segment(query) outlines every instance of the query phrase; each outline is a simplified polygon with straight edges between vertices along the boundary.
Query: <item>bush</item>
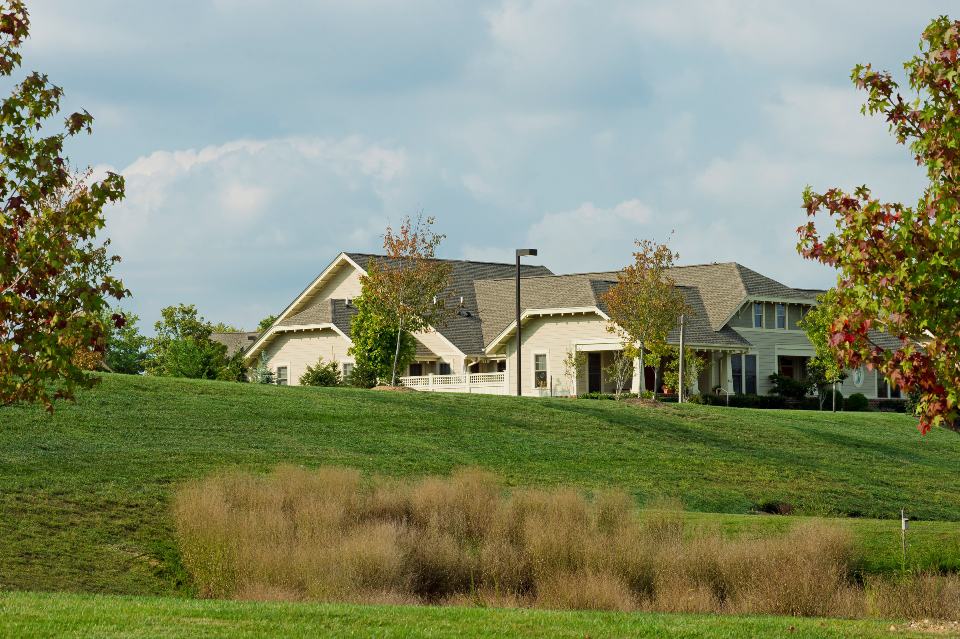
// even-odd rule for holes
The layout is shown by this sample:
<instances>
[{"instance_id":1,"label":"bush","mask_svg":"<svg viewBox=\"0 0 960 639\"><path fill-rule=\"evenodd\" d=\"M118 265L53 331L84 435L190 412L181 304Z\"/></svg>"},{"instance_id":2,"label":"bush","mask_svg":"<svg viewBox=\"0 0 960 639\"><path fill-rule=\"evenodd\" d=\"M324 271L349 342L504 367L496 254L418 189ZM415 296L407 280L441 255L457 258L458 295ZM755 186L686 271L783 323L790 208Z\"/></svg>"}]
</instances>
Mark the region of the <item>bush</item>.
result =
<instances>
[{"instance_id":1,"label":"bush","mask_svg":"<svg viewBox=\"0 0 960 639\"><path fill-rule=\"evenodd\" d=\"M928 615L954 619L960 611L960 577L912 575L893 581L869 578L865 587L849 530L821 524L786 524L786 532L762 538L728 535L713 527L690 522L680 510L660 507L639 513L631 497L616 491L600 492L591 500L571 488L505 490L495 476L480 470L462 470L447 478L429 477L418 480L363 479L357 471L339 468L306 469L282 466L267 476L235 471L184 485L173 498L173 513L182 559L202 597L339 601L358 603L410 603L749 614L898 617ZM788 503L772 500L765 509L782 514L790 512Z\"/></svg>"},{"instance_id":2,"label":"bush","mask_svg":"<svg viewBox=\"0 0 960 639\"><path fill-rule=\"evenodd\" d=\"M775 373L768 376L772 386L770 393L786 398L800 400L806 397L812 387L811 381L807 380L800 381Z\"/></svg>"},{"instance_id":3,"label":"bush","mask_svg":"<svg viewBox=\"0 0 960 639\"><path fill-rule=\"evenodd\" d=\"M915 404L911 407L909 399L905 400L891 399L878 399L876 403L877 410L887 412L896 412L900 413L909 412L914 412Z\"/></svg>"},{"instance_id":4,"label":"bush","mask_svg":"<svg viewBox=\"0 0 960 639\"><path fill-rule=\"evenodd\" d=\"M367 389L372 388L378 384L378 374L376 368L367 361L362 359L356 362L350 375L344 381L344 383L354 387Z\"/></svg>"},{"instance_id":5,"label":"bush","mask_svg":"<svg viewBox=\"0 0 960 639\"><path fill-rule=\"evenodd\" d=\"M869 402L865 395L861 393L853 393L844 401L845 410L853 412L863 412L869 410Z\"/></svg>"},{"instance_id":6,"label":"bush","mask_svg":"<svg viewBox=\"0 0 960 639\"><path fill-rule=\"evenodd\" d=\"M702 394L694 394L687 397L685 401L692 404L698 404L698 405L707 403Z\"/></svg>"},{"instance_id":7,"label":"bush","mask_svg":"<svg viewBox=\"0 0 960 639\"><path fill-rule=\"evenodd\" d=\"M820 388L821 397L823 398L822 409L826 411L832 410L834 406L833 400L831 398L831 388ZM836 400L835 407L837 412L844 409L844 398L842 394L839 390L833 390Z\"/></svg>"},{"instance_id":8,"label":"bush","mask_svg":"<svg viewBox=\"0 0 960 639\"><path fill-rule=\"evenodd\" d=\"M306 370L300 377L299 382L301 385L308 386L329 387L342 385L341 373L339 366L336 361L333 361L325 363L322 356L314 366L307 366Z\"/></svg>"}]
</instances>

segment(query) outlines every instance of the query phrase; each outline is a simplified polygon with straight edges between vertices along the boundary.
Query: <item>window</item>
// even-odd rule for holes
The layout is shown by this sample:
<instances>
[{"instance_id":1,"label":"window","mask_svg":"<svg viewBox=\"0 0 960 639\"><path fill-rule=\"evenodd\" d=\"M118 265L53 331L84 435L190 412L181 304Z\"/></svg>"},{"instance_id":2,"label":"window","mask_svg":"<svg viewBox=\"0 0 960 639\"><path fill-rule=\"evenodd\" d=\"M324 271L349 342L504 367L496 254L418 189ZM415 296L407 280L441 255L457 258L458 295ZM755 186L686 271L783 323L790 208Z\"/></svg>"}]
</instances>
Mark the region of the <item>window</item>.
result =
<instances>
[{"instance_id":1,"label":"window","mask_svg":"<svg viewBox=\"0 0 960 639\"><path fill-rule=\"evenodd\" d=\"M753 303L753 328L763 328L763 303Z\"/></svg>"},{"instance_id":2,"label":"window","mask_svg":"<svg viewBox=\"0 0 960 639\"><path fill-rule=\"evenodd\" d=\"M449 363L441 362L439 365L439 375L451 375L451 367Z\"/></svg>"},{"instance_id":3,"label":"window","mask_svg":"<svg viewBox=\"0 0 960 639\"><path fill-rule=\"evenodd\" d=\"M352 363L344 362L342 365L342 373L344 382L349 380L354 368L354 364Z\"/></svg>"},{"instance_id":4,"label":"window","mask_svg":"<svg viewBox=\"0 0 960 639\"><path fill-rule=\"evenodd\" d=\"M776 304L776 329L786 329L786 309L785 304Z\"/></svg>"},{"instance_id":5,"label":"window","mask_svg":"<svg viewBox=\"0 0 960 639\"><path fill-rule=\"evenodd\" d=\"M475 374L480 372L480 362L476 362L469 365L469 371L471 374Z\"/></svg>"},{"instance_id":6,"label":"window","mask_svg":"<svg viewBox=\"0 0 960 639\"><path fill-rule=\"evenodd\" d=\"M877 397L883 399L894 398L896 399L901 398L901 392L899 386L891 386L886 378L878 373L877 376Z\"/></svg>"},{"instance_id":7,"label":"window","mask_svg":"<svg viewBox=\"0 0 960 639\"><path fill-rule=\"evenodd\" d=\"M734 393L739 394L743 394L743 363L741 355L738 354L731 356L733 388Z\"/></svg>"},{"instance_id":8,"label":"window","mask_svg":"<svg viewBox=\"0 0 960 639\"><path fill-rule=\"evenodd\" d=\"M547 358L546 354L534 354L534 384L535 388L547 388Z\"/></svg>"},{"instance_id":9,"label":"window","mask_svg":"<svg viewBox=\"0 0 960 639\"><path fill-rule=\"evenodd\" d=\"M734 393L739 394L757 394L757 356L736 354L731 357L733 388Z\"/></svg>"},{"instance_id":10,"label":"window","mask_svg":"<svg viewBox=\"0 0 960 639\"><path fill-rule=\"evenodd\" d=\"M423 376L423 367L422 363L416 362L418 363L411 363L409 366L409 376Z\"/></svg>"},{"instance_id":11,"label":"window","mask_svg":"<svg viewBox=\"0 0 960 639\"><path fill-rule=\"evenodd\" d=\"M506 370L506 360L498 360L497 363L497 372L505 372Z\"/></svg>"},{"instance_id":12,"label":"window","mask_svg":"<svg viewBox=\"0 0 960 639\"><path fill-rule=\"evenodd\" d=\"M282 386L288 385L288 366L278 366L276 370L276 384Z\"/></svg>"},{"instance_id":13,"label":"window","mask_svg":"<svg viewBox=\"0 0 960 639\"><path fill-rule=\"evenodd\" d=\"M750 394L757 394L757 355L744 355L744 365L745 389L745 393Z\"/></svg>"}]
</instances>

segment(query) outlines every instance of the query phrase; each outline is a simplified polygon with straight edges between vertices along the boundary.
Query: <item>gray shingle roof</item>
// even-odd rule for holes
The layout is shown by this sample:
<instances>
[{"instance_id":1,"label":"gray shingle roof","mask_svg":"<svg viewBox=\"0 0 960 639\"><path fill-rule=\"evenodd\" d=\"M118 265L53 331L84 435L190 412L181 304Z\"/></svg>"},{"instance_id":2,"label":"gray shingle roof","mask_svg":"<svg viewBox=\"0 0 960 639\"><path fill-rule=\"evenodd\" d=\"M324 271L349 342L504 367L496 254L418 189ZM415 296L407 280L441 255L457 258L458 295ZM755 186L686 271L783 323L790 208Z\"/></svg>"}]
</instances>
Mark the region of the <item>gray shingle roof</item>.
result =
<instances>
[{"instance_id":1,"label":"gray shingle roof","mask_svg":"<svg viewBox=\"0 0 960 639\"><path fill-rule=\"evenodd\" d=\"M459 297L463 296L463 304L458 313L451 318L445 326L435 327L440 333L464 353L470 355L480 355L486 343L483 336L477 295L475 285L480 281L515 276L516 264L454 260L440 260L452 266L450 285L443 294L445 299L459 301ZM523 264L521 268L521 277L552 275L550 270L543 266ZM345 254L365 270L370 259L387 260L385 256L357 253Z\"/></svg>"},{"instance_id":2,"label":"gray shingle roof","mask_svg":"<svg viewBox=\"0 0 960 639\"><path fill-rule=\"evenodd\" d=\"M521 308L526 309L596 307L605 313L607 309L602 296L616 281L616 273L601 272L580 274L524 278L521 285ZM515 321L515 285L513 280L489 280L476 283L478 300L482 309L482 330L486 345ZM737 347L750 345L738 334L726 326L717 331L711 327L700 289L692 286L681 286L681 290L693 313L685 319L685 339L692 344ZM670 334L667 341L679 343L679 329Z\"/></svg>"},{"instance_id":3,"label":"gray shingle roof","mask_svg":"<svg viewBox=\"0 0 960 639\"><path fill-rule=\"evenodd\" d=\"M224 344L227 348L227 353L228 357L233 356L236 352L245 350L253 345L259 335L257 332L216 332L211 334L211 340L218 343Z\"/></svg>"}]
</instances>

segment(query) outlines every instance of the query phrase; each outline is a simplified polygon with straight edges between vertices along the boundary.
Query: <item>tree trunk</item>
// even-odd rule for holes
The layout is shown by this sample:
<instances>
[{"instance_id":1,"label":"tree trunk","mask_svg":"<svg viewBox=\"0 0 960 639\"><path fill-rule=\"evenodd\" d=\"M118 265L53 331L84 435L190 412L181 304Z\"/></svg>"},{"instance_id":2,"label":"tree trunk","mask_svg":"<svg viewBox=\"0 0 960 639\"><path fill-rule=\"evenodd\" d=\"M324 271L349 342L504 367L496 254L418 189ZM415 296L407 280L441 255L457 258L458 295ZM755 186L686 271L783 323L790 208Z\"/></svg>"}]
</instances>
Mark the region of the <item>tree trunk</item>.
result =
<instances>
[{"instance_id":1,"label":"tree trunk","mask_svg":"<svg viewBox=\"0 0 960 639\"><path fill-rule=\"evenodd\" d=\"M398 358L401 338L402 330L402 316L400 316L398 324L398 329L394 356L392 369L391 386L396 386L397 368Z\"/></svg>"}]
</instances>

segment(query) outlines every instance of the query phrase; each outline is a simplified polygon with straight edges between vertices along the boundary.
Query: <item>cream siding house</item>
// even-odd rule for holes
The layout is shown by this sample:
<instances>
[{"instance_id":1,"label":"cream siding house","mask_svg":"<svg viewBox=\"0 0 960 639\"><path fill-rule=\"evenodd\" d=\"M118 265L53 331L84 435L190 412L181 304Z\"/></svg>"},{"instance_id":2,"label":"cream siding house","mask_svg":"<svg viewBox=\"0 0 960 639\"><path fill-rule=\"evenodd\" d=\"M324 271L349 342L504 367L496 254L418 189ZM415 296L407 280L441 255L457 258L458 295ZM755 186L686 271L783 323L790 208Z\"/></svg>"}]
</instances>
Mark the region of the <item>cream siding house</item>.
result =
<instances>
[{"instance_id":1,"label":"cream siding house","mask_svg":"<svg viewBox=\"0 0 960 639\"><path fill-rule=\"evenodd\" d=\"M692 311L686 318L685 341L703 360L691 392L768 394L772 372L802 379L813 349L799 323L822 291L792 288L734 262L677 267L669 271ZM524 265L521 272L522 393L530 396L578 394L591 391L612 392L615 382L606 372L622 345L610 327L602 294L616 282L616 272L555 275L544 267ZM401 377L404 384L420 390L512 394L516 390L515 313L515 264L450 260L453 276L443 297L457 309L449 323L417 334L417 357ZM360 278L370 260L387 260L382 256L342 252L281 314L268 330L257 336L226 336L232 343L247 344L246 357L251 365L262 357L284 383L296 385L302 372L320 358L341 363L347 373L354 360L347 353L350 346L350 323L356 311L351 301L360 294ZM841 389L845 396L858 391L870 398L890 396L889 387L870 370L851 371ZM653 389L654 371L635 366L629 390ZM563 362L573 353L584 353L588 363L574 379ZM887 336L871 334L871 338L882 347L896 346ZM668 337L671 344L680 342L677 329Z\"/></svg>"}]
</instances>

